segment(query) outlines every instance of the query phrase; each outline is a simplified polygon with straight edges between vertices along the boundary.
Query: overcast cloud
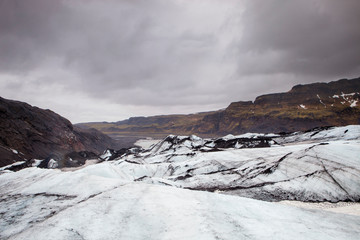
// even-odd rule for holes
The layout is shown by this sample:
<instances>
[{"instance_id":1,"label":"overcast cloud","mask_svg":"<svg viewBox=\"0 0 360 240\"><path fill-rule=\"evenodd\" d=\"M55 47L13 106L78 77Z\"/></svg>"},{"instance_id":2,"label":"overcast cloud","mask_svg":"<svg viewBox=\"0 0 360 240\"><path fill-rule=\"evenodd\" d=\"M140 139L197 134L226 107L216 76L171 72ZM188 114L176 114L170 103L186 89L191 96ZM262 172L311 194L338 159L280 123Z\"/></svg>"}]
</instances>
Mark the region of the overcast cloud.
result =
<instances>
[{"instance_id":1,"label":"overcast cloud","mask_svg":"<svg viewBox=\"0 0 360 240\"><path fill-rule=\"evenodd\" d=\"M24 101L43 108L49 108L68 118L73 122L96 121L116 121L133 116L179 113L188 113L225 108L231 101L252 100L260 94L290 90L293 85L355 77L360 76L360 0L317 0L299 1L277 0L225 0L96 0L89 1L81 0L0 0L0 88L2 97Z\"/></svg>"}]
</instances>

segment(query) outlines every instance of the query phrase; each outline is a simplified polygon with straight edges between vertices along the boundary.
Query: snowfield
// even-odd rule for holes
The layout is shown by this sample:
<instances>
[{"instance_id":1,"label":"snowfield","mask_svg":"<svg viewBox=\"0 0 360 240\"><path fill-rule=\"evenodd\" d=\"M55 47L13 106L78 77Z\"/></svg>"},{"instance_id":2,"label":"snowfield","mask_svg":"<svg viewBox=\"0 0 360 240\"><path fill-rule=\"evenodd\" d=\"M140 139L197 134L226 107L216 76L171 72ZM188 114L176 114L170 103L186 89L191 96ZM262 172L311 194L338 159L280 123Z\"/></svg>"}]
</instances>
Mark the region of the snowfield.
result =
<instances>
[{"instance_id":1,"label":"snowfield","mask_svg":"<svg viewBox=\"0 0 360 240\"><path fill-rule=\"evenodd\" d=\"M348 126L328 129L321 129L303 133L297 133L286 136L251 134L236 136L229 135L220 139L206 140L193 136L170 136L147 150L133 154L126 154L113 162L109 163L113 169L111 174L114 178L118 178L155 184L160 184L196 190L219 191L224 193L270 201L287 200L314 201L328 201L332 202L345 201L360 201L360 126ZM99 166L88 167L85 171L99 171ZM268 143L269 147L251 148L255 146L266 146Z\"/></svg>"},{"instance_id":2,"label":"snowfield","mask_svg":"<svg viewBox=\"0 0 360 240\"><path fill-rule=\"evenodd\" d=\"M351 201L360 202L360 126L349 126L339 128L321 129L305 133L298 133L286 136L253 134L237 136L229 135L225 138L210 140L203 139L193 136L188 137L170 136L147 150L140 151L131 151L114 160L86 166L73 171L54 169L26 168L17 172L0 169L0 239L185 239L360 239L360 216L325 211L318 209L306 209L267 201L289 200L312 201ZM268 202L243 197L243 196L265 200ZM106 152L106 158L110 158L110 152Z\"/></svg>"},{"instance_id":3,"label":"snowfield","mask_svg":"<svg viewBox=\"0 0 360 240\"><path fill-rule=\"evenodd\" d=\"M317 210L307 210L244 198L213 193L187 190L172 187L130 182L123 182L116 178L75 172L61 172L57 170L29 169L14 173L14 179L26 176L12 188L6 188L2 183L2 187L6 192L6 197L1 198L2 216L0 221L1 233L1 239L156 239L262 239L266 238L275 239L358 239L360 232L360 217L326 212ZM1 179L9 174L2 174Z\"/></svg>"}]
</instances>

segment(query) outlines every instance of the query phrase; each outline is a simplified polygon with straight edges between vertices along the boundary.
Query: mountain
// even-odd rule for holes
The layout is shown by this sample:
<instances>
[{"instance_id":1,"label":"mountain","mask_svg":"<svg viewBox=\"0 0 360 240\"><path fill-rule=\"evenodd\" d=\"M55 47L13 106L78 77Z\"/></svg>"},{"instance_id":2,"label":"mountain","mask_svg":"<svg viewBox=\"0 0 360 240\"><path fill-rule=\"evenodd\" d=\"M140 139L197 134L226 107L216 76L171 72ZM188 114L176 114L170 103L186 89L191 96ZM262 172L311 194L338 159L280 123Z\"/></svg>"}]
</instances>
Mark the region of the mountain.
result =
<instances>
[{"instance_id":1,"label":"mountain","mask_svg":"<svg viewBox=\"0 0 360 240\"><path fill-rule=\"evenodd\" d=\"M181 114L173 115L165 115L149 117L132 117L126 120L121 121L112 123L104 122L82 123L75 125L84 128L94 128L98 130L115 138L119 138L132 136L141 137L150 137L161 138L165 137L170 134L181 134L188 135L193 134L198 134L196 131L196 126L207 116L212 113L216 113L216 111L212 112L208 112L185 115Z\"/></svg>"},{"instance_id":2,"label":"mountain","mask_svg":"<svg viewBox=\"0 0 360 240\"><path fill-rule=\"evenodd\" d=\"M358 209L360 197L360 125L340 127L320 128L291 134L248 134L210 139L204 139L194 136L169 136L147 149L131 149L110 161L105 161L68 172L60 170L29 167L16 172L0 169L0 239L207 239L358 239L360 234L360 218ZM283 205L285 202L268 202L247 198L243 196L270 201L289 200L304 200L309 205L322 207L315 210ZM118 152L108 151L107 157ZM345 214L344 208L349 210L350 214ZM338 202L328 204L323 201ZM342 211L337 213L329 211Z\"/></svg>"},{"instance_id":3,"label":"mountain","mask_svg":"<svg viewBox=\"0 0 360 240\"><path fill-rule=\"evenodd\" d=\"M57 160L60 167L65 166L69 166L82 164L87 157L93 157L109 147L118 148L118 143L108 136L95 129L82 129L72 125L70 121L49 110L45 110L31 106L27 103L0 98L0 166L4 166L12 163L15 161L20 161L32 159L42 159L51 158Z\"/></svg>"},{"instance_id":4,"label":"mountain","mask_svg":"<svg viewBox=\"0 0 360 240\"><path fill-rule=\"evenodd\" d=\"M327 83L318 83L294 86L290 91L283 93L270 94L257 97L254 102L248 101L233 102L225 109L212 112L201 113L186 115L170 115L147 117L135 117L122 121L111 123L84 123L79 125L85 127L91 127L113 136L135 136L163 138L169 134L187 135L196 134L200 136L220 136L228 134L239 134L249 132L267 133L272 132L285 132L302 131L316 127L329 126L343 126L351 124L360 124L360 78L350 80L344 79Z\"/></svg>"}]
</instances>

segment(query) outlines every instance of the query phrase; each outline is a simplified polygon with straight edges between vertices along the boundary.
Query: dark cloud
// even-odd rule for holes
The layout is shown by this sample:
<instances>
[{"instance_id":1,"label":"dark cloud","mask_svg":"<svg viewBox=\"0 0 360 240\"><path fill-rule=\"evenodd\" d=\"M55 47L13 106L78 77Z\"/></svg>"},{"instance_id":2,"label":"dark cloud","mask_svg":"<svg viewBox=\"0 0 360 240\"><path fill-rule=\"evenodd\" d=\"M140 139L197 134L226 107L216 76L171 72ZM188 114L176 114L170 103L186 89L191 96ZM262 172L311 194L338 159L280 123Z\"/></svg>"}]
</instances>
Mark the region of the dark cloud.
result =
<instances>
[{"instance_id":1,"label":"dark cloud","mask_svg":"<svg viewBox=\"0 0 360 240\"><path fill-rule=\"evenodd\" d=\"M330 78L338 75L346 76L354 73L359 74L360 66L360 44L360 29L358 25L360 21L360 2L356 0L347 0L343 1L329 0L290 1L271 0L267 1L248 1L246 5L246 10L243 16L244 22L243 38L239 45L239 71L243 74L259 74L288 73L304 75L322 76Z\"/></svg>"},{"instance_id":2,"label":"dark cloud","mask_svg":"<svg viewBox=\"0 0 360 240\"><path fill-rule=\"evenodd\" d=\"M137 115L145 115L200 111L225 107L230 101L251 100L258 94L288 90L293 84L319 81L329 81L344 77L352 77L360 74L360 31L358 27L360 4L359 0L312 0L308 1L260 0L243 1L201 0L190 1L182 0L126 0L121 1L109 0L76 0L72 1L60 0L0 0L0 86L8 97L30 101L66 114L77 121L86 121L85 117L80 118L78 113L84 110L83 115L92 120L112 120ZM75 108L73 102L78 102Z\"/></svg>"}]
</instances>

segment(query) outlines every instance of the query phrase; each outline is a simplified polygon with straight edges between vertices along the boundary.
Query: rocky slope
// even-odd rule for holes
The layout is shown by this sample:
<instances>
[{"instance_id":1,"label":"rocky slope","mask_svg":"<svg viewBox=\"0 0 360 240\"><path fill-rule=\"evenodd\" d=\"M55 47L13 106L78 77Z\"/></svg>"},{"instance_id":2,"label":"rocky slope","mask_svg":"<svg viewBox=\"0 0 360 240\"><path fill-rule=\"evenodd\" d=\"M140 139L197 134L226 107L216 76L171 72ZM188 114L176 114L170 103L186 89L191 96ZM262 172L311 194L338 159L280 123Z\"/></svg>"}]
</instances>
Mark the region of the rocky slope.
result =
<instances>
[{"instance_id":1,"label":"rocky slope","mask_svg":"<svg viewBox=\"0 0 360 240\"><path fill-rule=\"evenodd\" d=\"M34 158L39 159L52 158L58 160L60 166L68 166L81 164L87 158L100 153L105 149L111 147L115 148L119 147L116 141L94 129L90 129L84 130L72 125L70 121L49 110L45 110L35 107L23 102L8 100L0 97L0 166L4 166L12 163L15 161L28 160Z\"/></svg>"},{"instance_id":2,"label":"rocky slope","mask_svg":"<svg viewBox=\"0 0 360 240\"><path fill-rule=\"evenodd\" d=\"M199 125L200 131L225 133L228 132L241 133L245 131L254 132L290 132L310 129L315 127L328 126L342 126L350 124L360 124L360 78L351 80L343 80L327 83L319 83L304 85L298 85L294 87L288 92L284 93L264 95L256 98L254 102L237 102L230 104L224 111L209 116L203 119ZM214 123L212 118L217 118L220 120Z\"/></svg>"},{"instance_id":3,"label":"rocky slope","mask_svg":"<svg viewBox=\"0 0 360 240\"><path fill-rule=\"evenodd\" d=\"M93 127L105 133L114 135L131 136L164 137L169 134L187 135L194 134L201 136L220 136L228 134L239 134L247 132L258 132L262 133L273 132L285 132L302 131L316 127L327 126L343 126L351 124L360 124L360 78L349 80L345 79L328 83L318 83L294 86L289 92L284 93L270 94L257 97L254 102L235 102L230 104L226 109L213 112L185 115L175 115L147 117L138 117L113 123L90 123L80 124L83 126Z\"/></svg>"}]
</instances>

